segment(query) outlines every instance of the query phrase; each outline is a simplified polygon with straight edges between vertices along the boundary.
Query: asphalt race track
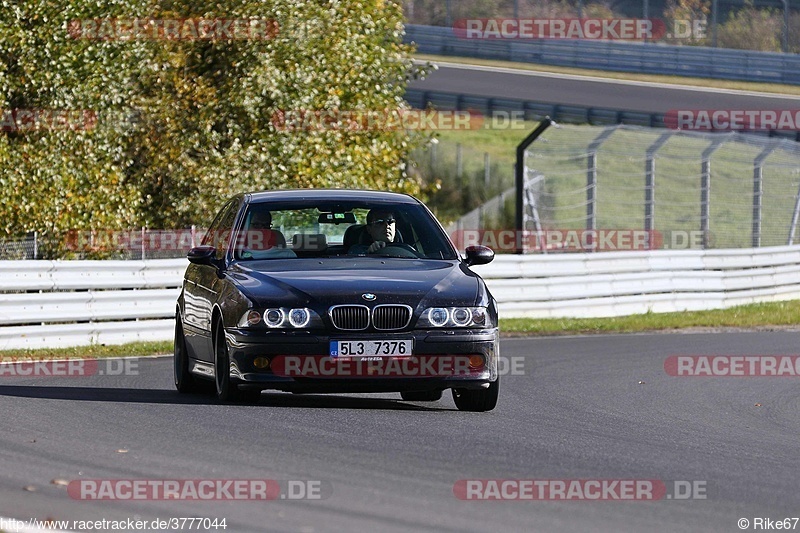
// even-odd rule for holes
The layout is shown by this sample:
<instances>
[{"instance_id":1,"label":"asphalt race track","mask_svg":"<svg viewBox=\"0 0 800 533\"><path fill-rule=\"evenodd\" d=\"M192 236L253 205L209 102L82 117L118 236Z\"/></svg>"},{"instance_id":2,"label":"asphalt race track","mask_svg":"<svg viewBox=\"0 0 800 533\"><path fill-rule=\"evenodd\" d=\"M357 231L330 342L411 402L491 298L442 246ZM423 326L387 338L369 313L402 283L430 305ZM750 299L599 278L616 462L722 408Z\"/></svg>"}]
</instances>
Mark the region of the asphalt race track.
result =
<instances>
[{"instance_id":1,"label":"asphalt race track","mask_svg":"<svg viewBox=\"0 0 800 533\"><path fill-rule=\"evenodd\" d=\"M430 73L427 79L410 82L408 88L453 93L464 93L476 96L525 100L541 103L605 108L648 113L665 113L670 110L708 110L712 109L737 110L794 109L800 108L800 97L795 96L647 83L500 68L464 65L436 61L439 69Z\"/></svg>"},{"instance_id":2,"label":"asphalt race track","mask_svg":"<svg viewBox=\"0 0 800 533\"><path fill-rule=\"evenodd\" d=\"M457 412L448 393L441 402L429 404L402 402L397 395L295 395L265 392L259 405L220 405L208 396L181 397L172 387L171 358L139 359L127 375L78 377L26 377L6 375L0 379L4 419L1 441L0 515L19 519L46 518L83 520L186 517L226 518L228 532L283 531L739 531L738 519L797 517L800 513L798 436L800 432L800 377L671 377L663 370L669 355L757 355L798 354L799 332L620 335L502 340L502 356L517 361L515 375L504 375L499 408L487 414ZM54 479L255 479L320 481L325 499L294 501L75 501ZM453 495L454 482L466 479L623 479L702 482L706 499L645 501L461 501Z\"/></svg>"}]
</instances>

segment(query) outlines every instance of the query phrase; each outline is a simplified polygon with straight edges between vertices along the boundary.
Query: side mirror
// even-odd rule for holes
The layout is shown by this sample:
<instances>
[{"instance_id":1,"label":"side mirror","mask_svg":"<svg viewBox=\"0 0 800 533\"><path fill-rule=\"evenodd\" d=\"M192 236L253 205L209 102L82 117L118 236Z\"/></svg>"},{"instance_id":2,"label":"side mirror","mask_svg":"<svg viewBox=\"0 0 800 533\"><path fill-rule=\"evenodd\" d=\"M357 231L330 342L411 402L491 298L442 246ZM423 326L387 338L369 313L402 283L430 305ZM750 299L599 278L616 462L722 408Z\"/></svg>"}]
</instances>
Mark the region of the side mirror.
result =
<instances>
[{"instance_id":1,"label":"side mirror","mask_svg":"<svg viewBox=\"0 0 800 533\"><path fill-rule=\"evenodd\" d=\"M495 255L493 250L484 246L476 245L467 247L465 251L466 255L466 259L465 261L468 266L480 265L489 263L494 259Z\"/></svg>"},{"instance_id":2,"label":"side mirror","mask_svg":"<svg viewBox=\"0 0 800 533\"><path fill-rule=\"evenodd\" d=\"M214 259L216 252L215 247L206 245L192 248L187 255L188 260L192 263L200 265L205 265L214 266Z\"/></svg>"}]
</instances>

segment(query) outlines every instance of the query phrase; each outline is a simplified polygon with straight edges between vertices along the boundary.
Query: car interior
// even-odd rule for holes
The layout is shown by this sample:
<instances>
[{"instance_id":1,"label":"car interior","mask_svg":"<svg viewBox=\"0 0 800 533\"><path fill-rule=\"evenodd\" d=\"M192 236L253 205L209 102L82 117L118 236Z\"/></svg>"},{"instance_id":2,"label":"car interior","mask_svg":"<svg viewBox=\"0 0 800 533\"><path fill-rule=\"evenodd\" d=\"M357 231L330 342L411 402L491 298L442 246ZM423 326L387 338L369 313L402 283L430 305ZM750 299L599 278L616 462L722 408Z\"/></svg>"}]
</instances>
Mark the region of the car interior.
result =
<instances>
[{"instance_id":1,"label":"car interior","mask_svg":"<svg viewBox=\"0 0 800 533\"><path fill-rule=\"evenodd\" d=\"M248 210L242 223L242 235L236 240L234 252L236 259L245 260L300 258L315 258L353 256L352 247L356 245L367 245L373 241L367 230L366 217L370 207L352 208L348 210L335 211L315 208L267 210L259 204L254 204ZM409 215L398 208L395 212L396 226L392 249L374 255L390 257L415 258L425 257L425 249L435 249L439 248L423 228L415 228L410 221ZM264 227L264 220L269 221L268 227Z\"/></svg>"}]
</instances>

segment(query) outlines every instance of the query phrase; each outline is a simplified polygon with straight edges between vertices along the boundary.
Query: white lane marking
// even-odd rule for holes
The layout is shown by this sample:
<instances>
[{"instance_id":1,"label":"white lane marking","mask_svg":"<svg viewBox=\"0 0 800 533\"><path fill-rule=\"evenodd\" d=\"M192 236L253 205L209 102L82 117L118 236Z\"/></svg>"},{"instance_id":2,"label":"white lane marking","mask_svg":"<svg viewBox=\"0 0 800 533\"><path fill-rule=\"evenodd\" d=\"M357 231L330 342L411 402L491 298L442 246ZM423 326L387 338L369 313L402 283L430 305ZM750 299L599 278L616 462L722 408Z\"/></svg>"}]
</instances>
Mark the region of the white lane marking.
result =
<instances>
[{"instance_id":1,"label":"white lane marking","mask_svg":"<svg viewBox=\"0 0 800 533\"><path fill-rule=\"evenodd\" d=\"M781 94L706 87L628 80L580 75L555 73L541 71L516 69L505 67L495 67L435 61L430 61L430 63L447 68L487 72L504 73L527 76L574 80L620 85L625 85L707 93L727 94L741 96L750 96L773 99L796 100L800 101L800 95L785 95ZM414 59L416 63L427 63L428 61Z\"/></svg>"}]
</instances>

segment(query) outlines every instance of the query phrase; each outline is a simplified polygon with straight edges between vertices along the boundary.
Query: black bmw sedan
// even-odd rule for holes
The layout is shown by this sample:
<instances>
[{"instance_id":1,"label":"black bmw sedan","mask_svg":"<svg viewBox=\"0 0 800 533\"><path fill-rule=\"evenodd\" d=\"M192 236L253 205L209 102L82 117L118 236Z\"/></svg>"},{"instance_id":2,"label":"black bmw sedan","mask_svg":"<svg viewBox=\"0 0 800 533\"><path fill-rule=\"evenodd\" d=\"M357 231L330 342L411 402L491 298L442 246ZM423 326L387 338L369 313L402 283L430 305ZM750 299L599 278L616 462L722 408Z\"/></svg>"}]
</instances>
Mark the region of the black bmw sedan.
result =
<instances>
[{"instance_id":1,"label":"black bmw sedan","mask_svg":"<svg viewBox=\"0 0 800 533\"><path fill-rule=\"evenodd\" d=\"M221 401L258 401L261 390L270 389L299 393L398 392L407 401L438 401L445 389L451 389L458 410L487 411L495 408L499 393L498 362L499 353L497 304L484 283L468 266L489 263L495 255L491 249L479 246L468 247L462 259L436 218L419 200L407 195L375 191L303 189L240 194L228 201L214 218L200 246L192 249L177 305L174 347L174 377L177 390L186 394L214 387Z\"/></svg>"}]
</instances>

